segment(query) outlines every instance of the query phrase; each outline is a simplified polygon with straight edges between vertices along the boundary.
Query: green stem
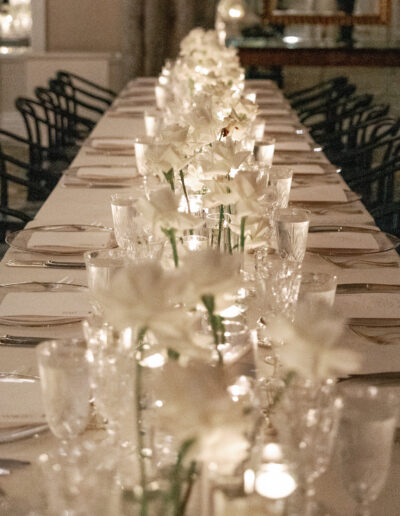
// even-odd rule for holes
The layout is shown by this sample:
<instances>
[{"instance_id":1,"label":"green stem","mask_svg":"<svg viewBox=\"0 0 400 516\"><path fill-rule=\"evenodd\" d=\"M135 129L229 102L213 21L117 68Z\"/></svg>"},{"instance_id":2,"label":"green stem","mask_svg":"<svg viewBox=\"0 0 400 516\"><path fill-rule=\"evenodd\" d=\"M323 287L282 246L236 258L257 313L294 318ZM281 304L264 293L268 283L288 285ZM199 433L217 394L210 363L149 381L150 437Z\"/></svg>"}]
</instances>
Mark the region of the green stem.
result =
<instances>
[{"instance_id":1,"label":"green stem","mask_svg":"<svg viewBox=\"0 0 400 516\"><path fill-rule=\"evenodd\" d=\"M224 208L222 204L220 207L219 225L218 228L218 237L217 244L218 242L218 247L220 247L221 241L222 232L224 217Z\"/></svg>"},{"instance_id":2,"label":"green stem","mask_svg":"<svg viewBox=\"0 0 400 516\"><path fill-rule=\"evenodd\" d=\"M246 218L245 216L241 218L240 233L240 249L242 253L244 252L245 244L245 228Z\"/></svg>"},{"instance_id":3,"label":"green stem","mask_svg":"<svg viewBox=\"0 0 400 516\"><path fill-rule=\"evenodd\" d=\"M218 365L223 367L223 356L219 348L220 342L224 343L224 326L222 321L222 317L214 315L215 301L214 296L210 295L203 295L201 298L202 301L207 310L210 325L212 330L214 341L215 346L218 356Z\"/></svg>"},{"instance_id":4,"label":"green stem","mask_svg":"<svg viewBox=\"0 0 400 516\"><path fill-rule=\"evenodd\" d=\"M142 492L141 509L140 516L147 516L148 512L148 506L146 480L146 471L144 459L142 452L144 445L143 439L144 431L142 424L141 404L142 390L142 367L139 362L137 356L136 359L135 397L136 409L136 420L137 442L139 464L141 481ZM147 328L141 328L138 334L137 341L137 350L140 351L143 345L143 341Z\"/></svg>"},{"instance_id":5,"label":"green stem","mask_svg":"<svg viewBox=\"0 0 400 516\"><path fill-rule=\"evenodd\" d=\"M187 204L188 209L188 213L191 214L190 204L186 188L183 171L181 170L180 169L179 174L181 180L183 191Z\"/></svg>"},{"instance_id":6,"label":"green stem","mask_svg":"<svg viewBox=\"0 0 400 516\"><path fill-rule=\"evenodd\" d=\"M228 224L227 232L228 242L228 246L229 254L231 255L233 254L231 238L231 229ZM228 205L228 212L231 216L231 207L232 206Z\"/></svg>"},{"instance_id":7,"label":"green stem","mask_svg":"<svg viewBox=\"0 0 400 516\"><path fill-rule=\"evenodd\" d=\"M174 262L176 269L179 265L179 261L177 248L176 241L176 230L173 228L169 229L161 228L161 229L165 235L166 235L170 242L172 249Z\"/></svg>"},{"instance_id":8,"label":"green stem","mask_svg":"<svg viewBox=\"0 0 400 516\"><path fill-rule=\"evenodd\" d=\"M187 505L191 494L196 477L196 469L197 465L195 461L192 461L189 468L187 476L187 487L181 502L178 508L177 516L184 516L185 514Z\"/></svg>"},{"instance_id":9,"label":"green stem","mask_svg":"<svg viewBox=\"0 0 400 516\"><path fill-rule=\"evenodd\" d=\"M170 185L172 191L175 192L174 172L173 168L172 167L168 172L163 172L163 174L167 181Z\"/></svg>"}]
</instances>

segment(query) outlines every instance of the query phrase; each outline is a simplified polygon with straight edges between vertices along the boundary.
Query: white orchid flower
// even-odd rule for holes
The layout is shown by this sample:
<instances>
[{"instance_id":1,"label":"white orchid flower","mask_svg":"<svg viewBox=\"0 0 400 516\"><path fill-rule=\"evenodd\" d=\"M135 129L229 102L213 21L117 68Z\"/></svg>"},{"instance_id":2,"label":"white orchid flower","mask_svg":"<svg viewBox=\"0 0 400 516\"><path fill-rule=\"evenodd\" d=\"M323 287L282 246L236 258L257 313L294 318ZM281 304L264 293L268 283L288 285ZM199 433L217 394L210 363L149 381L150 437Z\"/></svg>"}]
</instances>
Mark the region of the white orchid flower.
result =
<instances>
[{"instance_id":1,"label":"white orchid flower","mask_svg":"<svg viewBox=\"0 0 400 516\"><path fill-rule=\"evenodd\" d=\"M266 330L270 337L284 344L280 350L280 359L286 368L297 372L303 376L314 380L325 379L339 375L347 374L356 370L360 362L359 354L351 350L337 347L337 343L343 331L343 321L335 315L325 306L321 304L318 311L304 304L299 306L293 323L282 317L278 317L269 324Z\"/></svg>"},{"instance_id":2,"label":"white orchid flower","mask_svg":"<svg viewBox=\"0 0 400 516\"><path fill-rule=\"evenodd\" d=\"M149 200L141 198L138 202L138 210L146 221L152 225L153 230L160 234L165 230L169 230L173 229L177 231L181 231L194 228L202 224L202 220L186 213L178 211L180 202L180 198L173 193L170 188L166 186L158 189L150 194Z\"/></svg>"}]
</instances>

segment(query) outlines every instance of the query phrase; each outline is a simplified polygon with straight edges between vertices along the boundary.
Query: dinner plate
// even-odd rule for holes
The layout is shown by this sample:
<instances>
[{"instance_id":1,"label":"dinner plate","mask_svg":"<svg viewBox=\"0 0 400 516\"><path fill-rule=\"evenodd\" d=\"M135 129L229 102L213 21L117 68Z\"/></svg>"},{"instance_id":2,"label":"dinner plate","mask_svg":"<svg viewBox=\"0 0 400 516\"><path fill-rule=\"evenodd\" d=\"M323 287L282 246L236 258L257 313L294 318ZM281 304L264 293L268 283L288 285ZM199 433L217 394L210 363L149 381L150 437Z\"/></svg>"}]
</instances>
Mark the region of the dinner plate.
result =
<instances>
[{"instance_id":1,"label":"dinner plate","mask_svg":"<svg viewBox=\"0 0 400 516\"><path fill-rule=\"evenodd\" d=\"M35 404L35 411L40 405L40 392L39 387L40 379L36 376L13 373L0 373L0 395L4 400L4 396L13 396L13 410L17 411L10 414L6 413L0 413L0 443L5 443L12 442L31 437L49 429L45 420L44 413L40 413L23 414ZM14 405L19 402L23 404L19 407ZM32 418L31 422L28 420Z\"/></svg>"},{"instance_id":2,"label":"dinner plate","mask_svg":"<svg viewBox=\"0 0 400 516\"><path fill-rule=\"evenodd\" d=\"M322 226L313 226L309 228L309 233L340 233L369 234L375 241L377 247L373 249L359 248L350 248L308 247L307 251L320 255L331 256L363 255L383 253L384 252L395 249L400 245L400 240L397 236L386 233L373 226L369 227L365 226L327 225Z\"/></svg>"},{"instance_id":3,"label":"dinner plate","mask_svg":"<svg viewBox=\"0 0 400 516\"><path fill-rule=\"evenodd\" d=\"M48 282L23 282L19 283L0 284L0 305L5 297L9 294L17 293L21 294L34 293L71 293L88 292L88 287L81 285L64 283ZM39 316L30 318L21 314L21 317L0 317L0 324L7 326L41 327L48 326L58 326L68 324L73 324L82 321L85 317L70 315L66 316L62 315L53 317L47 316Z\"/></svg>"},{"instance_id":4,"label":"dinner plate","mask_svg":"<svg viewBox=\"0 0 400 516\"><path fill-rule=\"evenodd\" d=\"M34 233L39 232L66 233L102 233L107 232L109 236L107 248L113 248L117 246L114 236L113 229L101 226L68 224L66 225L51 225L32 227L10 233L6 238L6 243L11 247L20 251L32 253L59 255L81 255L88 250L93 250L93 246L89 244L78 248L67 245L63 246L58 246L55 250L54 246L43 246L38 249L30 247L29 243Z\"/></svg>"}]
</instances>

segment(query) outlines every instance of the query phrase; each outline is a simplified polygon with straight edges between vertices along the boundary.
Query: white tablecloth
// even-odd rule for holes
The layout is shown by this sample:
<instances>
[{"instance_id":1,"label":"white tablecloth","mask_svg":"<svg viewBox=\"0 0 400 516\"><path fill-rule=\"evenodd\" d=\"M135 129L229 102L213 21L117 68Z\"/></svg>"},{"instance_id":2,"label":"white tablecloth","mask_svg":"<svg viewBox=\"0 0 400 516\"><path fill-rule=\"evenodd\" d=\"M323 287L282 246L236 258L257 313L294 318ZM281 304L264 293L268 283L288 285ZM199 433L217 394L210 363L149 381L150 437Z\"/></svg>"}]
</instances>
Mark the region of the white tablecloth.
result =
<instances>
[{"instance_id":1,"label":"white tablecloth","mask_svg":"<svg viewBox=\"0 0 400 516\"><path fill-rule=\"evenodd\" d=\"M41 208L31 226L49 224L66 224L71 223L112 225L110 198L115 189L64 188L61 181ZM338 276L339 282L372 282L400 284L400 269L362 266L358 269L343 269L316 255L307 254L304 264L305 271L334 271ZM400 343L383 346L370 343L349 332L343 337L347 346L360 351L363 357L361 372L390 371L400 371ZM7 283L27 281L68 281L79 284L86 284L86 272L81 270L32 269L9 268L5 264L8 259L20 257L21 253L10 249L0 265L0 283ZM344 490L337 475L334 462L331 469L320 481L320 494L335 515L344 516L352 514L354 504ZM395 449L390 479L371 512L376 516L399 516L400 494L397 486L400 480L400 452L398 445ZM39 478L34 472L34 467L30 467L14 472L9 478L1 477L0 484L8 494L27 502L37 499ZM102 137L132 137L144 134L144 123L140 118L112 117L105 114L95 128L91 136ZM26 374L37 374L35 349L0 347L0 372L16 372ZM0 445L0 457L12 457L35 461L38 455L54 445L54 440L49 433L34 439ZM370 224L374 221L359 201L352 205L358 213L343 213L322 210L312 217L312 223L320 224L333 223ZM79 323L50 328L15 328L0 326L2 334L9 333L55 337L68 337L82 335ZM135 157L96 155L89 153L87 147L83 147L71 166L112 164L116 166L135 164ZM399 260L396 251L385 253L384 260ZM319 179L309 177L310 184ZM343 185L342 179L338 176L337 182ZM35 257L24 253L24 258Z\"/></svg>"}]
</instances>

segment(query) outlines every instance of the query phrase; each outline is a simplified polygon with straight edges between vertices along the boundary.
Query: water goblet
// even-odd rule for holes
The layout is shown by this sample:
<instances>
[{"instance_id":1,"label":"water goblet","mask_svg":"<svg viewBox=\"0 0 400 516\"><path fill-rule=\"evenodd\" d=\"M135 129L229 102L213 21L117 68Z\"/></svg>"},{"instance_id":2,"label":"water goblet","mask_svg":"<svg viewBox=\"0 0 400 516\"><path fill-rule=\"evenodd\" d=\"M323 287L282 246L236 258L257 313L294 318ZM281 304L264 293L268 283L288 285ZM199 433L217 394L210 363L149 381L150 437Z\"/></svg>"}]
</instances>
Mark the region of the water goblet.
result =
<instances>
[{"instance_id":1,"label":"water goblet","mask_svg":"<svg viewBox=\"0 0 400 516\"><path fill-rule=\"evenodd\" d=\"M39 369L43 403L47 421L52 432L57 438L62 439L64 445L70 443L81 433L85 430L89 420L89 402L90 394L88 362L86 356L86 346L84 341L76 339L45 341L37 346L37 357Z\"/></svg>"},{"instance_id":2,"label":"water goblet","mask_svg":"<svg viewBox=\"0 0 400 516\"><path fill-rule=\"evenodd\" d=\"M289 201L291 187L293 174L293 170L291 168L283 166L271 166L269 170L269 183L272 188L276 191L280 207L281 208L287 208Z\"/></svg>"},{"instance_id":3,"label":"water goblet","mask_svg":"<svg viewBox=\"0 0 400 516\"><path fill-rule=\"evenodd\" d=\"M169 146L169 143L159 141L157 138L154 138L147 136L146 136L135 139L135 149L136 163L139 174L143 177L143 184L146 196L148 199L150 193L148 181L148 176L160 173L159 167L157 163Z\"/></svg>"},{"instance_id":4,"label":"water goblet","mask_svg":"<svg viewBox=\"0 0 400 516\"><path fill-rule=\"evenodd\" d=\"M165 108L167 103L168 95L166 87L158 83L155 87L155 92L156 102L157 108L161 110Z\"/></svg>"},{"instance_id":5,"label":"water goblet","mask_svg":"<svg viewBox=\"0 0 400 516\"><path fill-rule=\"evenodd\" d=\"M344 401L344 410L339 432L341 476L345 487L349 494L357 503L357 516L368 516L372 514L370 506L380 493L386 481L390 466L392 448L398 413L398 396L388 388L349 382L347 385L343 384L341 391Z\"/></svg>"},{"instance_id":6,"label":"water goblet","mask_svg":"<svg viewBox=\"0 0 400 516\"><path fill-rule=\"evenodd\" d=\"M136 206L138 198L134 194L130 193L116 193L111 196L111 208L112 212L115 237L118 245L122 249L129 249L135 241L140 240L144 223L139 216Z\"/></svg>"},{"instance_id":7,"label":"water goblet","mask_svg":"<svg viewBox=\"0 0 400 516\"><path fill-rule=\"evenodd\" d=\"M328 468L337 435L343 404L333 380L316 380L296 376L285 389L275 409L272 419L280 440L286 447L289 459L296 465L299 489L291 501L293 505L289 509L289 514L296 516L318 516L323 514L328 516L328 512L315 498L315 482Z\"/></svg>"},{"instance_id":8,"label":"water goblet","mask_svg":"<svg viewBox=\"0 0 400 516\"><path fill-rule=\"evenodd\" d=\"M275 216L275 224L277 244L278 251L281 257L298 263L302 263L306 250L309 224L310 220L310 212L306 210L297 208L277 209Z\"/></svg>"}]
</instances>

